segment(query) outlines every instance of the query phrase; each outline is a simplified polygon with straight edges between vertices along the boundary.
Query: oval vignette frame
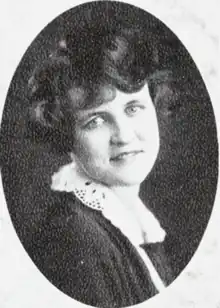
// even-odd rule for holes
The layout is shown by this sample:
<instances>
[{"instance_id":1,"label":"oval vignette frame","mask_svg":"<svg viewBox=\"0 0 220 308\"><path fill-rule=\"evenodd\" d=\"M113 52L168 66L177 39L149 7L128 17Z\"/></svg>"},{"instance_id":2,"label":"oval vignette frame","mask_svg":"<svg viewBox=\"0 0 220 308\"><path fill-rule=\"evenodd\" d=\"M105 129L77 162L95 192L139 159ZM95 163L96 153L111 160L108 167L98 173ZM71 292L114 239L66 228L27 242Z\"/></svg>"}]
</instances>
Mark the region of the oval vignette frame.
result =
<instances>
[{"instance_id":1,"label":"oval vignette frame","mask_svg":"<svg viewBox=\"0 0 220 308\"><path fill-rule=\"evenodd\" d=\"M215 187L216 189L217 181L217 170L214 170L215 172L211 174L215 174L208 184L207 183L203 183L203 188L205 187L209 187L210 183L213 181ZM211 214L212 208L211 209L209 208L206 213L207 217L206 216L207 221L203 223L206 225L208 221L209 215ZM202 235L205 229L200 226L199 232L201 232L200 235L201 238L202 236ZM16 78L16 73L18 76L18 74L22 75L22 72L18 72L19 69L19 67L14 76L14 81ZM5 107L3 115L3 123L7 122L4 118L5 110L7 110L7 107ZM11 136L13 136L14 132L13 129L16 129L14 128L13 127L9 134ZM212 117L212 111L211 104L209 101L210 108L209 112ZM214 189L213 196L212 195L213 201L212 203L211 201L212 205L214 201L215 189ZM152 202L154 207L153 209L159 210L157 209L156 208L155 203L158 203L156 202ZM173 219L176 217L179 217L180 215L179 213L175 213L175 215ZM201 80L201 86L203 89L204 85L202 79ZM159 217L164 215L164 211L163 213L158 213ZM11 90L12 92L12 85L9 90L8 94L8 96ZM216 160L215 163L217 167L217 157L215 157ZM208 92L207 94L206 92L208 101L209 99ZM7 106L7 102L11 100L9 99L11 98L7 99L6 104ZM217 138L216 140L216 150L217 148ZM183 217L185 215L181 213L181 217ZM151 188L147 187L148 190L152 189L152 186ZM25 62L25 60L23 57L22 61ZM3 130L4 133L4 126L2 126ZM210 169L208 170L213 170L210 166ZM171 206L173 206L172 202L171 201ZM199 242L195 245L198 246ZM19 66L20 67L22 63L20 63ZM213 120L214 122L214 114L213 116ZM35 39L33 43L37 40ZM214 123L213 121L214 125L215 127L215 122ZM160 184L162 185L163 184L164 186L164 183ZM4 186L4 182L3 180L3 184ZM171 186L169 185L167 184L167 186ZM202 201L205 203L209 203ZM204 229L204 230L200 230L200 229ZM188 216L187 214L186 218ZM189 189L192 187L188 188ZM7 201L7 196L6 199ZM13 222L13 217L12 220ZM197 229L198 231L198 226ZM192 255L190 258L191 259ZM23 106L22 108L24 108ZM215 177L216 175L216 179ZM195 237L197 237L196 235ZM18 113L19 115L19 112ZM8 151L8 148L7 149ZM168 165L169 167L169 164ZM4 176L4 173L3 174ZM208 186L205 186L206 185ZM201 190L201 187L200 188ZM146 190L145 191L146 193ZM10 212L10 209L9 210ZM182 210L183 212L183 209ZM165 222L164 223L165 225ZM188 262L187 263L188 265Z\"/></svg>"}]
</instances>

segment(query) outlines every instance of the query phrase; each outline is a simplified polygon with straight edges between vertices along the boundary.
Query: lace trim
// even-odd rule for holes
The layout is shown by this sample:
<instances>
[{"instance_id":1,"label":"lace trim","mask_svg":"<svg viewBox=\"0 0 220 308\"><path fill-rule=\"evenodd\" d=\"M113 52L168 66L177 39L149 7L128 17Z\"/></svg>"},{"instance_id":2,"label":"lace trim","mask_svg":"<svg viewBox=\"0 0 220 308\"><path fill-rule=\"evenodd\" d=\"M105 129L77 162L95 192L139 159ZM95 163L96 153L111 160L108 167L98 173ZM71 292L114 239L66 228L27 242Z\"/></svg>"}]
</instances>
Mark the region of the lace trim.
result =
<instances>
[{"instance_id":1,"label":"lace trim","mask_svg":"<svg viewBox=\"0 0 220 308\"><path fill-rule=\"evenodd\" d=\"M134 230L135 231L131 232L131 225L127 222L125 216L127 212L125 208L121 206L122 204L115 194L106 187L105 186L90 180L82 173L77 169L75 164L71 163L64 166L59 169L58 172L54 173L52 177L52 183L51 188L54 190L70 192L73 192L80 201L87 206L95 210L101 211L105 217L113 223L117 227L136 245L143 243L143 232L144 232L146 240L149 243L161 242L165 239L166 234L159 222L153 214L153 213L141 204L137 205L140 209L139 214L143 222L144 230L140 233L137 226L135 227L130 214L130 221ZM114 205L114 208L111 206Z\"/></svg>"}]
</instances>

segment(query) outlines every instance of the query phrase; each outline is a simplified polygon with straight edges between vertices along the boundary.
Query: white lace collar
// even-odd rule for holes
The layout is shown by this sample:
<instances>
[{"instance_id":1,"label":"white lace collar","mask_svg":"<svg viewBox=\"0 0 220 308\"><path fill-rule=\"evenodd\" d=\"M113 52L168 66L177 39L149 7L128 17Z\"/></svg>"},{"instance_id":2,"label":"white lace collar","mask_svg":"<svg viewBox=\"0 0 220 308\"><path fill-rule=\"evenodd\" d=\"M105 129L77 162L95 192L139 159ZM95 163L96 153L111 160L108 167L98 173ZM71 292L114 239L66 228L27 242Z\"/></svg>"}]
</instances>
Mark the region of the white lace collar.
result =
<instances>
[{"instance_id":1,"label":"white lace collar","mask_svg":"<svg viewBox=\"0 0 220 308\"><path fill-rule=\"evenodd\" d=\"M149 243L162 242L166 235L159 222L150 210L147 209L140 200L136 211L139 221L142 225L142 234L140 231L140 226L134 218L134 213L129 210L128 207L124 206L114 193L110 189L103 185L90 180L76 168L75 163L70 163L60 168L57 172L53 174L51 188L60 191L73 192L77 198L86 205L95 210L101 211L103 215L124 233L135 246L139 246L143 241L143 231L145 236L145 241Z\"/></svg>"}]
</instances>

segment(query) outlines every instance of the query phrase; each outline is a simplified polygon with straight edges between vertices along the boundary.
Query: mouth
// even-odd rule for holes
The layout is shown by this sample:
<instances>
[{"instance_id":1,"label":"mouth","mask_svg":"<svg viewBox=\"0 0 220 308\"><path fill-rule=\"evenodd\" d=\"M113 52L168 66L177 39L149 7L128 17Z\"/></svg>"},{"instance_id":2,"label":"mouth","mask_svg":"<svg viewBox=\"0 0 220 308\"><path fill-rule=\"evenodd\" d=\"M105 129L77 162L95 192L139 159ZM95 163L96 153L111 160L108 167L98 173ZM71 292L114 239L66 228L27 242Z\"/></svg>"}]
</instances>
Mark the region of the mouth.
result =
<instances>
[{"instance_id":1,"label":"mouth","mask_svg":"<svg viewBox=\"0 0 220 308\"><path fill-rule=\"evenodd\" d=\"M143 153L143 150L137 150L133 151L123 152L117 155L112 157L110 160L111 161L115 161L113 162L124 160L135 156L141 153Z\"/></svg>"}]
</instances>

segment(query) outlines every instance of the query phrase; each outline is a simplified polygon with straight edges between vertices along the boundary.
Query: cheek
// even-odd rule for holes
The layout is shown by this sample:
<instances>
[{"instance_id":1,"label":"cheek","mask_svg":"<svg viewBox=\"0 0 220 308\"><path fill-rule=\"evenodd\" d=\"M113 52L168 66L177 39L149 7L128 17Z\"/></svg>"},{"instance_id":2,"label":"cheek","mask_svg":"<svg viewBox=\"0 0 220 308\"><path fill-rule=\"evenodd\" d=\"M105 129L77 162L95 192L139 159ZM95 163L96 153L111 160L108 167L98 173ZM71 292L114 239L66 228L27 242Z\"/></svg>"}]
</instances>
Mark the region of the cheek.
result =
<instances>
[{"instance_id":1,"label":"cheek","mask_svg":"<svg viewBox=\"0 0 220 308\"><path fill-rule=\"evenodd\" d=\"M98 165L107 158L108 154L108 139L106 135L105 137L100 134L94 134L96 133L92 134L89 134L89 136L86 135L81 137L78 141L80 145L77 155L79 160L84 164L88 164L91 168L93 165Z\"/></svg>"},{"instance_id":2,"label":"cheek","mask_svg":"<svg viewBox=\"0 0 220 308\"><path fill-rule=\"evenodd\" d=\"M157 119L155 111L153 109L153 112L148 112L148 111L139 118L136 123L136 131L138 136L140 140L152 143L154 142L155 143L158 145L159 141L159 132Z\"/></svg>"},{"instance_id":3,"label":"cheek","mask_svg":"<svg viewBox=\"0 0 220 308\"><path fill-rule=\"evenodd\" d=\"M153 114L149 114L148 112L145 112L135 120L136 122L136 126L140 132L144 132L143 133L147 131L149 132L151 129L155 127L155 118Z\"/></svg>"}]
</instances>

